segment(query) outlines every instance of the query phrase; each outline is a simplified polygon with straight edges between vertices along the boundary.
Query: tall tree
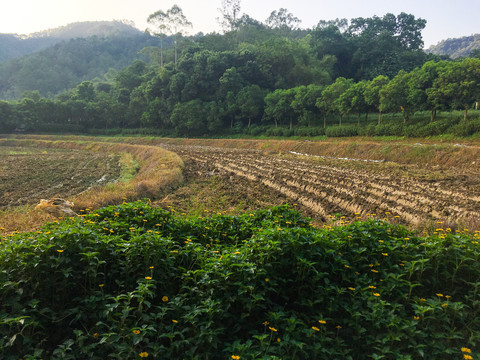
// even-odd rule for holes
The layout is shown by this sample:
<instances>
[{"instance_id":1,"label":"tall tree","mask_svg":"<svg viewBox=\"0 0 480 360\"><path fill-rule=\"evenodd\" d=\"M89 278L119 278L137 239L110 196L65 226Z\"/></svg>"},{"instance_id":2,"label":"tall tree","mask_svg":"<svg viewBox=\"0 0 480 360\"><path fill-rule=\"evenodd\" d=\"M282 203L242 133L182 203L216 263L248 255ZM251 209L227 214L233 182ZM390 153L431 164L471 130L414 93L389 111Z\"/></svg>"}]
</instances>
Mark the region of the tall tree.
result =
<instances>
[{"instance_id":1,"label":"tall tree","mask_svg":"<svg viewBox=\"0 0 480 360\"><path fill-rule=\"evenodd\" d=\"M343 115L345 114L344 110L340 105L340 98L343 93L349 88L353 85L353 80L340 77L339 76L334 83L328 86L323 90L320 98L318 99L316 104L318 108L328 113L337 113L339 116L339 124L341 127L342 123ZM325 120L324 122L324 128L325 126Z\"/></svg>"},{"instance_id":2,"label":"tall tree","mask_svg":"<svg viewBox=\"0 0 480 360\"><path fill-rule=\"evenodd\" d=\"M351 65L353 53L355 52L355 46L347 35L341 31L337 25L331 24L319 24L311 33L311 47L319 59L334 56L336 61L333 66L334 73L334 77L351 77L352 69Z\"/></svg>"},{"instance_id":3,"label":"tall tree","mask_svg":"<svg viewBox=\"0 0 480 360\"><path fill-rule=\"evenodd\" d=\"M273 120L275 124L275 127L277 127L279 123L289 123L290 129L293 128L293 123L297 118L295 112L291 106L292 102L295 97L295 89L282 90L284 89L278 89L273 92L268 94L265 98L265 105L264 116L265 120Z\"/></svg>"},{"instance_id":4,"label":"tall tree","mask_svg":"<svg viewBox=\"0 0 480 360\"><path fill-rule=\"evenodd\" d=\"M425 54L422 50L423 44L421 32L425 27L426 21L420 18L416 19L413 15L402 13L397 16L389 13L382 17L374 16L370 18L353 18L347 32L355 49L352 61L352 65L355 70L355 79L370 79L379 75L394 76L401 70L409 71L416 67L421 66L425 60Z\"/></svg>"},{"instance_id":5,"label":"tall tree","mask_svg":"<svg viewBox=\"0 0 480 360\"><path fill-rule=\"evenodd\" d=\"M241 4L240 6L241 0L221 0L221 7L218 9L221 14L221 17L217 18L217 20L225 32L230 31L236 30L238 28L240 16Z\"/></svg>"},{"instance_id":6,"label":"tall tree","mask_svg":"<svg viewBox=\"0 0 480 360\"><path fill-rule=\"evenodd\" d=\"M161 10L158 10L147 18L148 23L153 25L157 28L151 32L160 39L160 62L162 69L164 65L164 53L163 49L164 43L163 45L164 40L167 35L165 34L169 32L168 25L167 14Z\"/></svg>"},{"instance_id":7,"label":"tall tree","mask_svg":"<svg viewBox=\"0 0 480 360\"><path fill-rule=\"evenodd\" d=\"M266 91L261 89L258 85L250 85L240 90L237 97L238 107L240 111L239 117L246 118L248 122L246 127L250 128L253 120L260 120L263 114L265 103L264 99L266 95Z\"/></svg>"},{"instance_id":8,"label":"tall tree","mask_svg":"<svg viewBox=\"0 0 480 360\"><path fill-rule=\"evenodd\" d=\"M480 98L480 60L475 58L467 58L462 61L457 63L451 63L447 66L442 67L438 72L438 76L433 85L433 88L428 91L429 98L436 104L442 106L448 106L452 109L464 109L464 119L468 118L468 112Z\"/></svg>"},{"instance_id":9,"label":"tall tree","mask_svg":"<svg viewBox=\"0 0 480 360\"><path fill-rule=\"evenodd\" d=\"M412 73L408 73L404 71L400 71L389 83L384 86L380 92L380 111L385 112L389 111L396 112L401 111L403 115L403 120L405 124L408 119L409 121L409 116L415 112L417 105L411 95L411 83L413 75Z\"/></svg>"},{"instance_id":10,"label":"tall tree","mask_svg":"<svg viewBox=\"0 0 480 360\"><path fill-rule=\"evenodd\" d=\"M177 60L177 48L178 36L183 34L186 29L192 27L192 23L188 21L182 10L179 6L175 4L169 9L166 13L160 10L152 14L147 18L147 22L154 24L157 28L158 32L154 33L162 39L166 36L169 35L174 37L174 63L176 68ZM162 56L162 67L163 65L163 54ZM163 39L162 42L163 45Z\"/></svg>"},{"instance_id":11,"label":"tall tree","mask_svg":"<svg viewBox=\"0 0 480 360\"><path fill-rule=\"evenodd\" d=\"M368 83L365 81L360 81L347 88L345 92L341 94L338 100L338 104L339 110L345 114L352 113L357 113L357 122L360 126L360 118L361 114L365 114L367 119L369 110L370 108L368 104L365 99L365 91Z\"/></svg>"},{"instance_id":12,"label":"tall tree","mask_svg":"<svg viewBox=\"0 0 480 360\"><path fill-rule=\"evenodd\" d=\"M296 17L285 8L280 8L277 12L277 10L271 12L270 16L266 19L265 23L271 28L278 29L286 29L290 30L298 28L298 26L302 21Z\"/></svg>"},{"instance_id":13,"label":"tall tree","mask_svg":"<svg viewBox=\"0 0 480 360\"><path fill-rule=\"evenodd\" d=\"M382 111L380 111L380 92L384 86L388 85L389 78L383 75L379 75L372 80L367 83L364 94L366 103L374 110L378 111L378 124L381 124L382 120Z\"/></svg>"}]
</instances>

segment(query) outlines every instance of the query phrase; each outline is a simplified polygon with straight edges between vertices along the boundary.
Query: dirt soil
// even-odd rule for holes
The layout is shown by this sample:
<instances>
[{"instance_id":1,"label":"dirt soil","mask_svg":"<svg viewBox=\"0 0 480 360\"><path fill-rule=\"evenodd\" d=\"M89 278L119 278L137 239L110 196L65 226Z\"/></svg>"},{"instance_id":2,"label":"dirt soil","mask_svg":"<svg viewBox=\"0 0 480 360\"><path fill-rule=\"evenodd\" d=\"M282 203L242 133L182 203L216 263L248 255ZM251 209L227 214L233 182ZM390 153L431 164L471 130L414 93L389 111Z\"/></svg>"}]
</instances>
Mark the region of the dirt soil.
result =
<instances>
[{"instance_id":1,"label":"dirt soil","mask_svg":"<svg viewBox=\"0 0 480 360\"><path fill-rule=\"evenodd\" d=\"M104 185L118 178L120 173L119 158L115 155L84 151L55 149L46 149L19 147L8 147L0 146L0 209L27 204L36 204L42 199L48 199L54 197L66 198L84 191L93 186Z\"/></svg>"},{"instance_id":2,"label":"dirt soil","mask_svg":"<svg viewBox=\"0 0 480 360\"><path fill-rule=\"evenodd\" d=\"M212 213L241 214L263 208L279 205L289 204L299 209L307 216L316 216L310 210L295 203L287 196L260 183L250 181L244 178L206 167L205 164L197 162L185 156L184 182L181 186L161 200L154 203L155 205L174 210L179 213L195 216L201 216Z\"/></svg>"},{"instance_id":3,"label":"dirt soil","mask_svg":"<svg viewBox=\"0 0 480 360\"><path fill-rule=\"evenodd\" d=\"M163 144L166 148L179 154L186 163L186 184L161 202L183 213L206 211L222 212L249 211L260 207L284 203L295 204L302 212L318 221L328 222L334 219L345 221L375 217L419 227L429 226L480 229L480 178L475 174L453 171L387 162L363 161L307 156L290 153L275 153L252 149L238 149L191 145L181 145Z\"/></svg>"}]
</instances>

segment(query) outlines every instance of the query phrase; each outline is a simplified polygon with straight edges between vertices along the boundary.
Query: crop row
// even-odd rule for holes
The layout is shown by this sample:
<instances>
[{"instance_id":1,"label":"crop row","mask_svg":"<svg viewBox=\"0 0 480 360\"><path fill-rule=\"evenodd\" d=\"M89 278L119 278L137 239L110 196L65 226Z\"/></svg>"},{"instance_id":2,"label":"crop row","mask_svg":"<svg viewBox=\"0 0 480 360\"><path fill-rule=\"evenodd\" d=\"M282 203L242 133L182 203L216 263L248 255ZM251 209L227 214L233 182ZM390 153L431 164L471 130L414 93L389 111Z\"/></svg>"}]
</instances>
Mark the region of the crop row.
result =
<instances>
[{"instance_id":1,"label":"crop row","mask_svg":"<svg viewBox=\"0 0 480 360\"><path fill-rule=\"evenodd\" d=\"M287 196L293 201L301 204L322 217L337 213L351 217L365 217L372 213L394 216L407 223L415 225L431 221L445 220L451 223L467 219L471 220L479 218L479 196L469 194L467 186L453 182L433 182L400 176L390 175L384 171L376 171L335 166L333 161L313 163L300 157L284 158L272 155L266 155L255 151L231 150L203 147L175 147L171 149L200 163L210 171L214 169L259 182ZM380 168L385 164L376 164Z\"/></svg>"}]
</instances>

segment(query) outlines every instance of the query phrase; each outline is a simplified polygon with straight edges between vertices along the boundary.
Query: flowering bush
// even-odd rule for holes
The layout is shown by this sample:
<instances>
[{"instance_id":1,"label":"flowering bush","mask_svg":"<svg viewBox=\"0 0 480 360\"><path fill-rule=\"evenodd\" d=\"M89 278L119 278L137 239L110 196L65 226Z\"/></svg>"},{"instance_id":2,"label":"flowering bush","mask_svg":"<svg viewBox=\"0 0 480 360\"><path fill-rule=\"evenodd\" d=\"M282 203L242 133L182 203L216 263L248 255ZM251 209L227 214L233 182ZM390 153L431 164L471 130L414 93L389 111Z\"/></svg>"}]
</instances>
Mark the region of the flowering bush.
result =
<instances>
[{"instance_id":1,"label":"flowering bush","mask_svg":"<svg viewBox=\"0 0 480 360\"><path fill-rule=\"evenodd\" d=\"M368 359L461 358L466 355L477 360L480 335L479 303L480 253L477 236L437 230L433 236L418 237L404 228L373 219L335 228L313 228L309 221L286 205L239 216L216 215L206 218L189 218L138 202L106 208L56 224L50 224L38 232L7 236L1 239L0 306L0 358L5 359L106 359L140 359Z\"/></svg>"}]
</instances>

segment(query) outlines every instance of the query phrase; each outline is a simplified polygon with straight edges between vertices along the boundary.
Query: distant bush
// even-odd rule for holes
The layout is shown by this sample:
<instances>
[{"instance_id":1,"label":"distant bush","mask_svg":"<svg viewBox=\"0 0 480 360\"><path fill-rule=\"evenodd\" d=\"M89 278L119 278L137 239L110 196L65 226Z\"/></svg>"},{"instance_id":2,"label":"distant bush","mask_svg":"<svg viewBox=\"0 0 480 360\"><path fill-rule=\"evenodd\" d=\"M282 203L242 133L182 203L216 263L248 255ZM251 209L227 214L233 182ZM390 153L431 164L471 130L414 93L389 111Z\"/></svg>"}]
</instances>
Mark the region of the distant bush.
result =
<instances>
[{"instance_id":1,"label":"distant bush","mask_svg":"<svg viewBox=\"0 0 480 360\"><path fill-rule=\"evenodd\" d=\"M345 125L341 126L330 126L325 129L325 135L328 137L346 137L357 136L358 134L358 129L356 125Z\"/></svg>"},{"instance_id":2,"label":"distant bush","mask_svg":"<svg viewBox=\"0 0 480 360\"><path fill-rule=\"evenodd\" d=\"M292 136L293 134L293 130L290 129L285 127L271 127L266 129L265 135L270 136Z\"/></svg>"},{"instance_id":3,"label":"distant bush","mask_svg":"<svg viewBox=\"0 0 480 360\"><path fill-rule=\"evenodd\" d=\"M325 129L322 127L298 127L294 129L294 134L297 136L308 137L312 137L325 135Z\"/></svg>"},{"instance_id":4,"label":"distant bush","mask_svg":"<svg viewBox=\"0 0 480 360\"><path fill-rule=\"evenodd\" d=\"M74 124L59 124L52 123L48 124L40 124L36 125L35 130L35 132L48 133L70 133L75 134L82 133L84 129L83 130L83 126Z\"/></svg>"},{"instance_id":5,"label":"distant bush","mask_svg":"<svg viewBox=\"0 0 480 360\"><path fill-rule=\"evenodd\" d=\"M476 133L480 133L480 118L474 118L472 119L464 120L460 121L457 125L453 126L449 131L451 133L456 136L460 136L464 137L466 136L470 136Z\"/></svg>"}]
</instances>

